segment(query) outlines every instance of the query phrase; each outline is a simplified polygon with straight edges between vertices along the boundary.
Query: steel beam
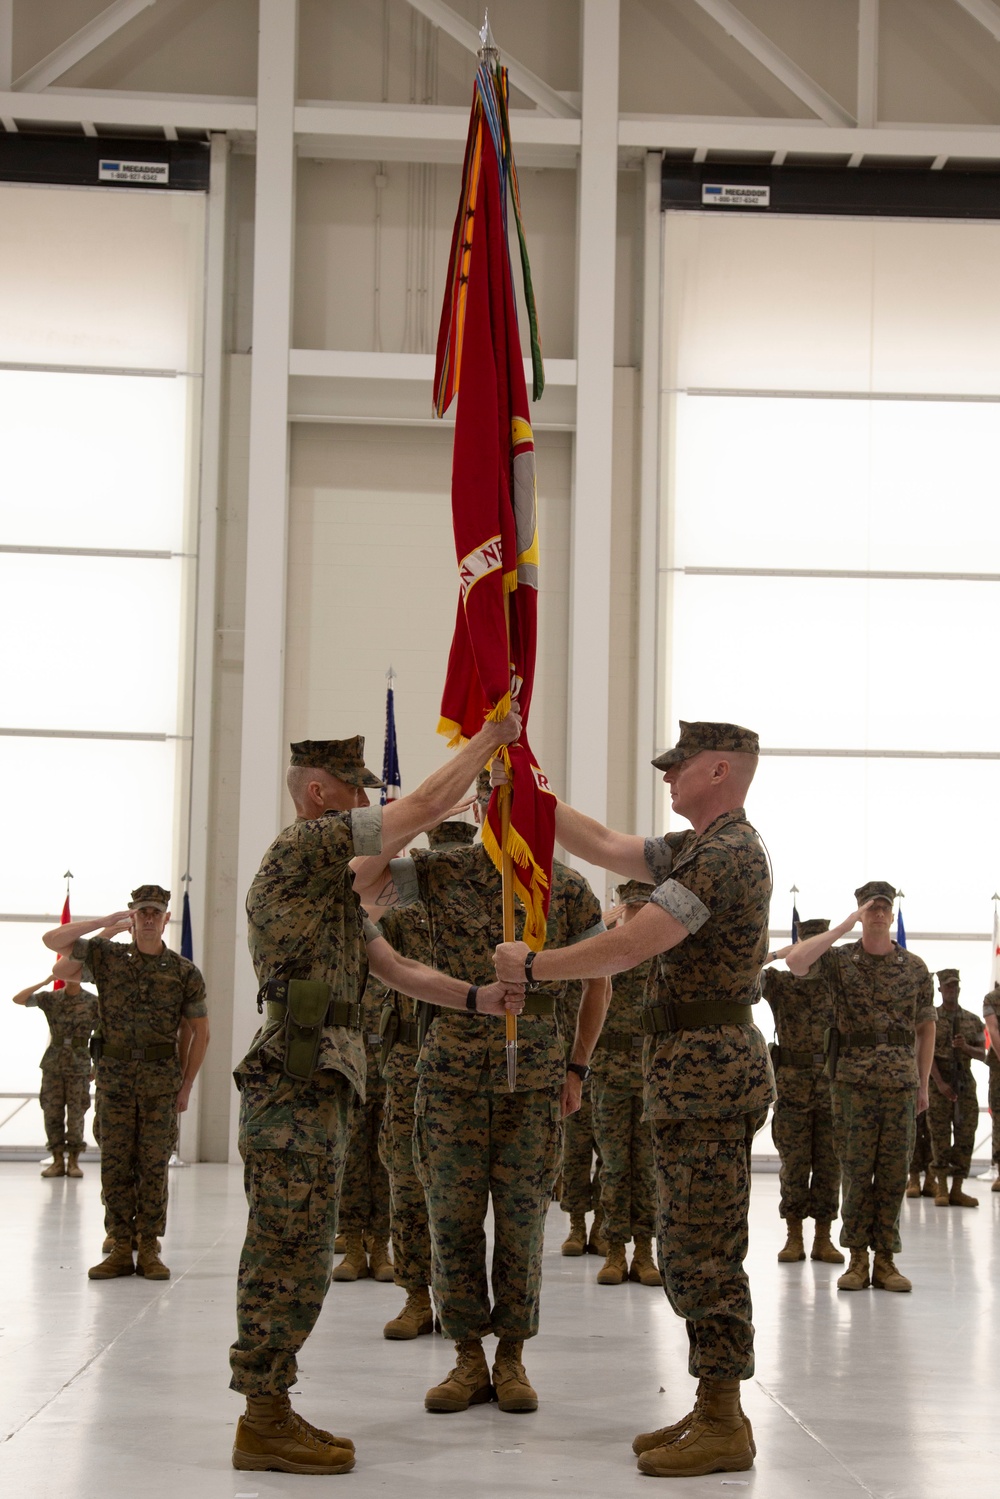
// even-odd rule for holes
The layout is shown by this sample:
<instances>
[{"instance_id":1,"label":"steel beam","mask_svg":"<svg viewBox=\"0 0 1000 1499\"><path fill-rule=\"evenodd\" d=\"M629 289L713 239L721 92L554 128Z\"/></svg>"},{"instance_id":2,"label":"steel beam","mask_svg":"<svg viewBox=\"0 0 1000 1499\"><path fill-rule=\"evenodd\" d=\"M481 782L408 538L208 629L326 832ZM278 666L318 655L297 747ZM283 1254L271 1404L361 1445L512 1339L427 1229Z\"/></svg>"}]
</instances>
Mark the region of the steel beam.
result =
<instances>
[{"instance_id":1,"label":"steel beam","mask_svg":"<svg viewBox=\"0 0 1000 1499\"><path fill-rule=\"evenodd\" d=\"M798 65L751 22L728 0L694 0L700 7L723 27L725 31L758 61L791 92L817 114L828 125L852 126L856 123L850 112L845 109Z\"/></svg>"},{"instance_id":2,"label":"steel beam","mask_svg":"<svg viewBox=\"0 0 1000 1499\"><path fill-rule=\"evenodd\" d=\"M879 62L879 0L859 0L857 114L858 126L873 129L877 123Z\"/></svg>"},{"instance_id":3,"label":"steel beam","mask_svg":"<svg viewBox=\"0 0 1000 1499\"><path fill-rule=\"evenodd\" d=\"M254 978L249 960L243 896L279 827L281 777L284 766L284 662L288 497L288 364L291 324L295 206L295 158L294 119L299 0L260 0L253 310L253 348L251 374L244 653L235 950L235 993L253 992ZM233 1018L233 1064L243 1056L257 1017L238 1009ZM235 1122L232 1118L230 1159L235 1159Z\"/></svg>"},{"instance_id":4,"label":"steel beam","mask_svg":"<svg viewBox=\"0 0 1000 1499\"><path fill-rule=\"evenodd\" d=\"M531 70L501 49L501 61L507 69L510 82L548 114L558 118L579 118L579 110ZM481 43L478 29L459 15L441 0L406 0L410 6L472 53L477 55Z\"/></svg>"},{"instance_id":5,"label":"steel beam","mask_svg":"<svg viewBox=\"0 0 1000 1499\"><path fill-rule=\"evenodd\" d=\"M660 209L662 158L658 152L649 152L644 166L643 256L640 320L641 332L639 520L636 582L636 764L633 832L648 835L656 831L656 773L650 763L656 749L659 652L657 648L659 523L660 503L660 421L662 343L662 259L663 221Z\"/></svg>"},{"instance_id":6,"label":"steel beam","mask_svg":"<svg viewBox=\"0 0 1000 1499\"><path fill-rule=\"evenodd\" d=\"M140 13L154 4L157 0L116 0L15 81L14 90L37 91L52 83L118 31Z\"/></svg>"},{"instance_id":7,"label":"steel beam","mask_svg":"<svg viewBox=\"0 0 1000 1499\"><path fill-rule=\"evenodd\" d=\"M1000 40L1000 7L992 0L956 0L963 9L988 30L995 40Z\"/></svg>"},{"instance_id":8,"label":"steel beam","mask_svg":"<svg viewBox=\"0 0 1000 1499\"><path fill-rule=\"evenodd\" d=\"M611 548L612 433L614 413L614 339L617 179L619 0L582 0L582 119L578 198L576 314L577 428L575 439L570 550L570 630L567 759L567 797L577 808L602 822L607 821L610 705L609 701L611 586L610 560ZM606 872L575 860L603 903L607 887Z\"/></svg>"},{"instance_id":9,"label":"steel beam","mask_svg":"<svg viewBox=\"0 0 1000 1499\"><path fill-rule=\"evenodd\" d=\"M85 121L124 126L173 126L210 131L254 132L256 124L255 100L220 96L179 95L150 93L140 94L102 90L53 90L37 93L25 93L9 90L0 93L0 117L16 118L25 122L46 121L81 124Z\"/></svg>"},{"instance_id":10,"label":"steel beam","mask_svg":"<svg viewBox=\"0 0 1000 1499\"><path fill-rule=\"evenodd\" d=\"M0 0L0 91L6 91L11 88L13 73L13 0Z\"/></svg>"}]
</instances>

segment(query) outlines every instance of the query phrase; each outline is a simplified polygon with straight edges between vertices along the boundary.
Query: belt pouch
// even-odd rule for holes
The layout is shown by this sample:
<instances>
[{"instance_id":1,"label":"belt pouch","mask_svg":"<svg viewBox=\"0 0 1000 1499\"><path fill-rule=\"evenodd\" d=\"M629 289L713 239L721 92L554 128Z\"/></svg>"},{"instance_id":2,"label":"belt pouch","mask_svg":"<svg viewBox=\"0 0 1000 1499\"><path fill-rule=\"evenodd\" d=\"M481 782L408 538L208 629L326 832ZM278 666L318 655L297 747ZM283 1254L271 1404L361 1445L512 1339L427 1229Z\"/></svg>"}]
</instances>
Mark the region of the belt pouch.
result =
<instances>
[{"instance_id":1,"label":"belt pouch","mask_svg":"<svg viewBox=\"0 0 1000 1499\"><path fill-rule=\"evenodd\" d=\"M330 989L326 981L288 980L287 1013L285 1032L284 1072L289 1076L301 1080L309 1080L316 1068L322 1031L330 999Z\"/></svg>"}]
</instances>

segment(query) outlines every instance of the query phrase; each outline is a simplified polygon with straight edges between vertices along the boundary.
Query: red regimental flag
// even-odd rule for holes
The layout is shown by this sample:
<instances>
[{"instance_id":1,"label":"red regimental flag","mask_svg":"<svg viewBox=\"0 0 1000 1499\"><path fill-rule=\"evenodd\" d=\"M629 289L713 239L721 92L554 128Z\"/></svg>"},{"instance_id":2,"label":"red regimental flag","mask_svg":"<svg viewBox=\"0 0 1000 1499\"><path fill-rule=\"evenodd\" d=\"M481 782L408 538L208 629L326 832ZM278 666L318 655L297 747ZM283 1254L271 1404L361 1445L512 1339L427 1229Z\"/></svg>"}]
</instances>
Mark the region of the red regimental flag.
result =
<instances>
[{"instance_id":1,"label":"red regimental flag","mask_svg":"<svg viewBox=\"0 0 1000 1499\"><path fill-rule=\"evenodd\" d=\"M506 73L479 68L466 153L463 187L452 246L452 279L442 314L435 381L438 415L458 396L452 479L453 523L459 574L458 609L438 728L455 744L474 735L487 717L502 718L509 711L512 687L519 702L524 728L520 741L508 751L513 796L507 852L513 858L515 889L526 909L524 940L538 950L544 943L554 837L555 800L528 744L527 730L535 670L538 554L534 451L514 297L504 206L508 180L515 184L506 120ZM499 809L494 795L482 840L499 868L502 862ZM540 364L534 387L540 391Z\"/></svg>"}]
</instances>

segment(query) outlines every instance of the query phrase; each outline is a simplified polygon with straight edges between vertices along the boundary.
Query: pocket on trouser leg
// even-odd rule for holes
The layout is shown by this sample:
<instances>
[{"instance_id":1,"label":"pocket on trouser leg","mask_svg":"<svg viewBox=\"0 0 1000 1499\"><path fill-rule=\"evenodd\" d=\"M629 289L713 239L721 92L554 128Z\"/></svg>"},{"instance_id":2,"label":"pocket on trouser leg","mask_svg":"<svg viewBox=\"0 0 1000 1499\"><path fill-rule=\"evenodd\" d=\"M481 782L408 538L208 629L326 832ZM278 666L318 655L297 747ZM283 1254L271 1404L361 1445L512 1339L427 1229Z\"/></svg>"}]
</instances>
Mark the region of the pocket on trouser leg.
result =
<instances>
[{"instance_id":1,"label":"pocket on trouser leg","mask_svg":"<svg viewBox=\"0 0 1000 1499\"><path fill-rule=\"evenodd\" d=\"M244 1174L250 1216L262 1234L289 1242L322 1238L334 1219L335 1196L324 1156L278 1151L254 1151L247 1157Z\"/></svg>"}]
</instances>

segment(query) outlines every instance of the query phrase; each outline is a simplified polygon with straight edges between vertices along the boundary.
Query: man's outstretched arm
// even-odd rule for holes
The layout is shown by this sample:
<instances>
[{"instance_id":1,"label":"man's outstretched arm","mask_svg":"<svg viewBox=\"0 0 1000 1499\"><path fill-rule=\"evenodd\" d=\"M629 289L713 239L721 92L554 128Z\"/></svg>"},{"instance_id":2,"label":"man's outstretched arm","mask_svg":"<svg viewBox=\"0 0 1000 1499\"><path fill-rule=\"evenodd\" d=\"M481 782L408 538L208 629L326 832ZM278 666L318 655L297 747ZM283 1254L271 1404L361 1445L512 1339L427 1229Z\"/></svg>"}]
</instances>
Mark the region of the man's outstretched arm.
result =
<instances>
[{"instance_id":1,"label":"man's outstretched arm","mask_svg":"<svg viewBox=\"0 0 1000 1499\"><path fill-rule=\"evenodd\" d=\"M366 908L383 908L397 903L388 869L389 861L415 836L438 823L462 796L478 773L501 745L515 742L520 733L521 721L515 706L504 720L486 722L482 729L453 755L447 763L428 777L414 791L384 807L382 813L382 850L378 855L360 856L352 861L355 891Z\"/></svg>"},{"instance_id":2,"label":"man's outstretched arm","mask_svg":"<svg viewBox=\"0 0 1000 1499\"><path fill-rule=\"evenodd\" d=\"M370 970L387 987L419 1000L453 1009L466 1009L471 986L468 981L452 977L414 959L401 956L382 936L368 942L367 947ZM512 985L496 982L489 985L479 986L475 1001L476 1012L502 1015L508 1010L516 1014L523 1008L523 986L520 982Z\"/></svg>"},{"instance_id":3,"label":"man's outstretched arm","mask_svg":"<svg viewBox=\"0 0 1000 1499\"><path fill-rule=\"evenodd\" d=\"M690 935L686 927L662 907L650 902L644 906L637 916L626 924L579 941L566 948L545 949L536 955L531 976L539 983L560 979L575 979L608 977L635 967L646 959L676 946ZM530 949L522 942L502 943L496 950L494 961L498 977L503 982L524 982L524 964Z\"/></svg>"},{"instance_id":4,"label":"man's outstretched arm","mask_svg":"<svg viewBox=\"0 0 1000 1499\"><path fill-rule=\"evenodd\" d=\"M618 832L607 827L564 802L556 801L556 837L566 850L590 863L626 878L648 882L652 877L645 858L645 839L641 836Z\"/></svg>"}]
</instances>

